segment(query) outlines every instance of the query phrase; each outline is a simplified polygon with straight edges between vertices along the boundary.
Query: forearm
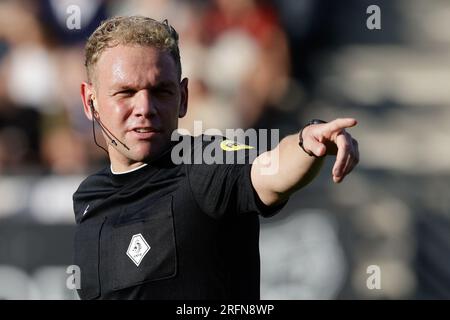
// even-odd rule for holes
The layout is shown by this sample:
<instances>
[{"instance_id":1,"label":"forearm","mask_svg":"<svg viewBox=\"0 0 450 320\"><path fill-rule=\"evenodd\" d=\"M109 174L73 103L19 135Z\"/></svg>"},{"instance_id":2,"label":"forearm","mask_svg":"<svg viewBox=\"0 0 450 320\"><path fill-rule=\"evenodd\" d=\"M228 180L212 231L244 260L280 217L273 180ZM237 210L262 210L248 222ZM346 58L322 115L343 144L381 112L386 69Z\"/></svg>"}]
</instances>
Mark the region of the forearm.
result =
<instances>
[{"instance_id":1,"label":"forearm","mask_svg":"<svg viewBox=\"0 0 450 320\"><path fill-rule=\"evenodd\" d=\"M323 158L318 158L310 156L301 149L298 144L298 133L284 138L275 149L264 153L258 156L252 169L252 181L257 181L254 184L256 190L265 204L270 205L278 203L285 200L294 192L311 182L318 173L323 163ZM262 170L269 165L274 166L274 161L278 161L275 170L269 174L261 174Z\"/></svg>"},{"instance_id":2,"label":"forearm","mask_svg":"<svg viewBox=\"0 0 450 320\"><path fill-rule=\"evenodd\" d=\"M294 192L311 182L318 173L323 163L325 155L336 155L336 160L332 170L333 179L334 183L340 183L344 177L352 171L359 161L358 143L344 129L356 126L357 122L354 118L340 118L327 123L315 119L302 129L303 148L307 149L307 153L300 147L298 134L291 135L283 139L274 150L260 154L252 165L251 178L253 186L263 203L267 205L275 205L285 200ZM309 152L315 156L309 156Z\"/></svg>"}]
</instances>

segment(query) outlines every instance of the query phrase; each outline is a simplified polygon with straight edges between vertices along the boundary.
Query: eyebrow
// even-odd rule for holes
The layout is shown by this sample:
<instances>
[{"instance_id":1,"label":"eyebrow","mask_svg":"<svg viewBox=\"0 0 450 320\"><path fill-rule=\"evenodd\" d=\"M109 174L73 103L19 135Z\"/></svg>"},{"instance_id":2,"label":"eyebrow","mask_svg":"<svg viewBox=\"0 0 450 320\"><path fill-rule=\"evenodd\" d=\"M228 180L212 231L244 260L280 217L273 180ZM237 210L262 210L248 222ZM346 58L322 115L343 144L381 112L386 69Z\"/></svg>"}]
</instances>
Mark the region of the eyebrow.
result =
<instances>
[{"instance_id":1,"label":"eyebrow","mask_svg":"<svg viewBox=\"0 0 450 320\"><path fill-rule=\"evenodd\" d=\"M166 80L166 81L157 82L156 85L150 87L153 88L161 88L170 87L174 87L176 86L176 82L175 84L174 82L170 80Z\"/></svg>"},{"instance_id":2,"label":"eyebrow","mask_svg":"<svg viewBox=\"0 0 450 320\"><path fill-rule=\"evenodd\" d=\"M148 88L152 89L156 88L167 87L171 87L175 86L175 83L173 81L169 80L164 80L166 81L162 81L158 82L154 85L148 86ZM116 84L118 85L114 85L112 90L111 91L123 90L136 89L137 86L133 84Z\"/></svg>"}]
</instances>

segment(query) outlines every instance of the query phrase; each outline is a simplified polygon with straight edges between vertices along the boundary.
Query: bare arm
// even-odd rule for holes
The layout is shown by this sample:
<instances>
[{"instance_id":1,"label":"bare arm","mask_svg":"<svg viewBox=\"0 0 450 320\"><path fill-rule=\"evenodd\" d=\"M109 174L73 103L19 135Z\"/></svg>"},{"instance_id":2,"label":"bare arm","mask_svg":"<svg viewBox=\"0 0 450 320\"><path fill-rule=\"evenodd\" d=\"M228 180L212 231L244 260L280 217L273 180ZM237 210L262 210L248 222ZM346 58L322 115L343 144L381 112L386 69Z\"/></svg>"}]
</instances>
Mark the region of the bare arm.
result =
<instances>
[{"instance_id":1,"label":"bare arm","mask_svg":"<svg viewBox=\"0 0 450 320\"><path fill-rule=\"evenodd\" d=\"M304 148L317 157L310 156L298 146L299 139L298 134L288 136L282 140L276 148L258 156L252 166L251 175L252 183L261 200L267 205L275 205L287 199L293 193L313 180L320 170L326 155L336 155L336 160L332 172L334 182L338 183L342 181L346 175L350 173L359 161L358 143L344 129L357 125L356 119L349 118L344 119L337 119L328 123L307 126L303 131ZM268 170L271 165L273 170Z\"/></svg>"}]
</instances>

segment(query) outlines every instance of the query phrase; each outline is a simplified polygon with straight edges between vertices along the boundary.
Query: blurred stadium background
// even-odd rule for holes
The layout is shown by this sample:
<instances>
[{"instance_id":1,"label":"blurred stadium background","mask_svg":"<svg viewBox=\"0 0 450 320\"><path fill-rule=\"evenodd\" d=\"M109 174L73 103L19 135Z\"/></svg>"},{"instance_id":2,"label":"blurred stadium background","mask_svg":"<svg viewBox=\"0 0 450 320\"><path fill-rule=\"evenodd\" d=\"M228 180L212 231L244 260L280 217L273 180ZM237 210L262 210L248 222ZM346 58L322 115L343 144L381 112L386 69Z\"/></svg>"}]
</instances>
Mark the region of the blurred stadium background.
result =
<instances>
[{"instance_id":1,"label":"blurred stadium background","mask_svg":"<svg viewBox=\"0 0 450 320\"><path fill-rule=\"evenodd\" d=\"M310 118L356 117L360 124L351 131L360 141L361 162L357 170L341 185L333 185L330 174L332 161L328 161L319 178L295 196L277 217L261 220L262 299L450 299L450 291L450 155L447 149L450 133L450 3L446 0L348 0L344 1L322 0L199 0L105 1L72 0L4 1L0 2L0 299L76 299L74 292L66 288L66 267L71 264L74 223L71 196L84 177L107 163L104 154L93 143L90 124L83 115L78 84L84 79L83 46L87 37L104 18L122 14L139 14L167 20L179 31L184 75L190 78L190 102L188 116L181 121L181 127L191 129L193 120L203 120L203 128L279 128L282 136L296 131ZM368 265L378 265L381 270L381 290L369 290L366 286ZM381 8L381 30L368 30L366 8L374 4ZM81 7L81 30L67 29L68 5Z\"/></svg>"}]
</instances>

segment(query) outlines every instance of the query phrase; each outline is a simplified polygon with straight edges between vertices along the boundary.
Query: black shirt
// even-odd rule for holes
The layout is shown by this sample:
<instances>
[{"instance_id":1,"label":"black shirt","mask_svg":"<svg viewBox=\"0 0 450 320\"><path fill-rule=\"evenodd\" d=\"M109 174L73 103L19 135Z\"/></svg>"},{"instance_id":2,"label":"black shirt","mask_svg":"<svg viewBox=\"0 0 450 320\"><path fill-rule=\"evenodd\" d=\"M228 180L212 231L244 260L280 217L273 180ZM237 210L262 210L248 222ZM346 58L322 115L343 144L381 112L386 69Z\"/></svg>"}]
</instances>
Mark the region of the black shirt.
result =
<instances>
[{"instance_id":1,"label":"black shirt","mask_svg":"<svg viewBox=\"0 0 450 320\"><path fill-rule=\"evenodd\" d=\"M122 174L113 174L109 166L85 179L73 196L76 224L74 263L81 269L81 288L77 293L83 299L260 299L259 215L268 216L277 212L283 206L267 207L261 202L251 183L250 174L251 167L247 150L231 151L219 151L225 153L233 152L237 158L244 157L247 162L243 164L175 164L171 157L171 153L173 145L155 161L137 170ZM195 138L189 137L191 155L208 147L216 147L225 138L213 136L200 136Z\"/></svg>"}]
</instances>

